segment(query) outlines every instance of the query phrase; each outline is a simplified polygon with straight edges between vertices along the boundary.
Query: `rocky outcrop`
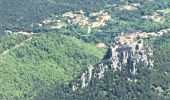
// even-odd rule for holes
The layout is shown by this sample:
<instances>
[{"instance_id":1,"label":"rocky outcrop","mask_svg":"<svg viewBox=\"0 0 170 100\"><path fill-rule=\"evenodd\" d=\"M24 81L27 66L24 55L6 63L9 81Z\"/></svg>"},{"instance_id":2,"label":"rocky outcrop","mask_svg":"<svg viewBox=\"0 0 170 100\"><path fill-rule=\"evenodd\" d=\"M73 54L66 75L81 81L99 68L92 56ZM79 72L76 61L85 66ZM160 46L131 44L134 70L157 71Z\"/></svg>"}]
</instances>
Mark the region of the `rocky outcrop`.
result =
<instances>
[{"instance_id":1,"label":"rocky outcrop","mask_svg":"<svg viewBox=\"0 0 170 100\"><path fill-rule=\"evenodd\" d=\"M138 74L138 68L137 64L141 64L140 67L152 68L154 65L154 61L151 59L150 58L153 54L152 47L148 47L144 46L144 44L143 40L137 40L137 41L127 44L122 45L118 44L114 44L110 45L110 46L107 52L102 61L98 64L88 67L81 76L78 80L73 86L74 87L73 91L74 91L79 88L85 88L90 83L92 78L95 77L99 78L100 79L104 77L105 72L111 69L113 69L116 71L121 71L122 69L126 69L129 73L130 74L134 75Z\"/></svg>"}]
</instances>

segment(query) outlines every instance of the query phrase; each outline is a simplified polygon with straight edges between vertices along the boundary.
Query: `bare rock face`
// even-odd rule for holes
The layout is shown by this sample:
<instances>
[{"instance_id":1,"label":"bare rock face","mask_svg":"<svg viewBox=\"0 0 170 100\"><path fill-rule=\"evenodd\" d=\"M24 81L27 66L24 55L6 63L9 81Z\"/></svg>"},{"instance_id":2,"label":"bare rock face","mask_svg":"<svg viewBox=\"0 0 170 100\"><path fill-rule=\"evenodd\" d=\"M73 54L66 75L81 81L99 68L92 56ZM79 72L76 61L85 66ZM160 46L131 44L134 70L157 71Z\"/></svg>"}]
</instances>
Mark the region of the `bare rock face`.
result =
<instances>
[{"instance_id":1,"label":"bare rock face","mask_svg":"<svg viewBox=\"0 0 170 100\"><path fill-rule=\"evenodd\" d=\"M137 71L136 64L141 63L143 63L145 67L146 66L154 66L154 61L150 59L150 55L151 56L153 55L153 51L152 51L151 47L147 47L147 49L145 49L144 45L143 40L139 40L127 45L128 44L124 45L121 45L115 44L111 46L110 46L109 50L110 48L110 53L107 54L111 54L110 58L109 58L111 63L111 68L115 69L116 70L121 70L123 66L124 67L127 67L128 71L132 73L133 74L137 74ZM109 55L107 56L109 57Z\"/></svg>"},{"instance_id":2,"label":"bare rock face","mask_svg":"<svg viewBox=\"0 0 170 100\"><path fill-rule=\"evenodd\" d=\"M74 91L79 88L85 88L90 83L94 76L96 79L96 77L100 79L104 77L104 76L107 71L112 69L116 71L121 71L122 69L126 69L129 73L130 74L134 75L138 74L138 69L140 69L140 67L150 68L152 68L154 65L154 61L151 59L150 58L153 54L153 52L152 47L148 47L144 46L144 44L143 40L139 40L132 43L123 45L118 44L114 44L110 46L107 52L102 61L98 64L88 67L86 71L84 71L84 72L78 80L78 82L73 85L73 91ZM139 68L139 66L136 65L140 63L141 64L142 64Z\"/></svg>"}]
</instances>

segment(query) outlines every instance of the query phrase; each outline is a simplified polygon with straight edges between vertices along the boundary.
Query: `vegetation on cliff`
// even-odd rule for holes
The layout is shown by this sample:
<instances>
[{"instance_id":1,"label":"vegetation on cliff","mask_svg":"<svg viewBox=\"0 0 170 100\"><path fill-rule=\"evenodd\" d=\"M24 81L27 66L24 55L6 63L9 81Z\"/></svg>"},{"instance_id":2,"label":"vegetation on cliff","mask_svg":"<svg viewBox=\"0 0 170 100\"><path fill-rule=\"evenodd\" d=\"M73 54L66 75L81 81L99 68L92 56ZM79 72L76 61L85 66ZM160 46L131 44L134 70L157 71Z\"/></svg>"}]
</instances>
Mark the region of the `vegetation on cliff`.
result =
<instances>
[{"instance_id":1,"label":"vegetation on cliff","mask_svg":"<svg viewBox=\"0 0 170 100\"><path fill-rule=\"evenodd\" d=\"M36 96L36 94L39 90L43 90L49 86L49 85L57 83L63 83L67 84L68 82L72 80L80 74L83 67L95 64L96 63L101 59L103 55L105 50L96 48L95 46L80 41L80 40L76 39L66 36L61 35L57 33L46 33L38 35L33 35L31 40L26 42L21 46L18 46L17 48L9 50L9 52L3 55L0 55L0 83L1 81L0 90L0 99L22 99L27 98L31 99L34 96ZM18 40L19 42L21 36L16 35L12 35L9 40L4 41L4 37L2 41L4 49L5 48L9 47L15 43L19 43L14 41Z\"/></svg>"}]
</instances>

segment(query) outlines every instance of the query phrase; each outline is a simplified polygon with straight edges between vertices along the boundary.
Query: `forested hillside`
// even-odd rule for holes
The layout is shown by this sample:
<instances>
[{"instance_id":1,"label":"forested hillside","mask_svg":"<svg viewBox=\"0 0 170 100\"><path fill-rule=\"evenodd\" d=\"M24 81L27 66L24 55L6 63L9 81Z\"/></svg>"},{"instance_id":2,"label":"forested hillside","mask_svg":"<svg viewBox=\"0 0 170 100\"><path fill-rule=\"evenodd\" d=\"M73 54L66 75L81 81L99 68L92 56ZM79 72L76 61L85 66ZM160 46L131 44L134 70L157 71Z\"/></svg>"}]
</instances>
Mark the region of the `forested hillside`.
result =
<instances>
[{"instance_id":1,"label":"forested hillside","mask_svg":"<svg viewBox=\"0 0 170 100\"><path fill-rule=\"evenodd\" d=\"M5 99L3 100L10 99L22 99L27 98L31 99L32 98L36 95L39 90L42 90L53 84L58 83L63 83L68 84L68 82L72 80L81 72L82 68L98 62L102 57L104 53L104 50L95 48L94 46L80 41L80 40L58 34L59 33L45 33L42 35L33 35L31 40L29 41L24 42L24 40L22 40L23 44L14 48L12 47L16 46L12 44L14 44L20 43L16 41L20 41L22 37L17 35L9 36L12 37L4 42L1 42L1 47L5 47L5 48L9 47L9 52L2 54L2 50L0 56L0 83L1 81L0 90L0 100ZM0 41L4 41L3 38ZM11 47L9 46L12 45Z\"/></svg>"}]
</instances>

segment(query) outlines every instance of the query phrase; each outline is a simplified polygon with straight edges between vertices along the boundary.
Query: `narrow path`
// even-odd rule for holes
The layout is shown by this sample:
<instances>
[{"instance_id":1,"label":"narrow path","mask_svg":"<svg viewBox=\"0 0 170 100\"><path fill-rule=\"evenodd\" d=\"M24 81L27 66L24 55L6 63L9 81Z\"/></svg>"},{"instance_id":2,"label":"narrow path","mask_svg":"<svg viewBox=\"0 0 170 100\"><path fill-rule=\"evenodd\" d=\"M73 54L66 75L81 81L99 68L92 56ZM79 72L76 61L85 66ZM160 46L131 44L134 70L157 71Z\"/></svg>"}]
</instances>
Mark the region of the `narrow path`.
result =
<instances>
[{"instance_id":1,"label":"narrow path","mask_svg":"<svg viewBox=\"0 0 170 100\"><path fill-rule=\"evenodd\" d=\"M1 54L1 55L5 55L6 54L10 51L15 49L23 45L27 42L31 40L32 38L33 37L29 37L28 39L22 41L21 43L17 44L11 48L6 50L2 53Z\"/></svg>"}]
</instances>

